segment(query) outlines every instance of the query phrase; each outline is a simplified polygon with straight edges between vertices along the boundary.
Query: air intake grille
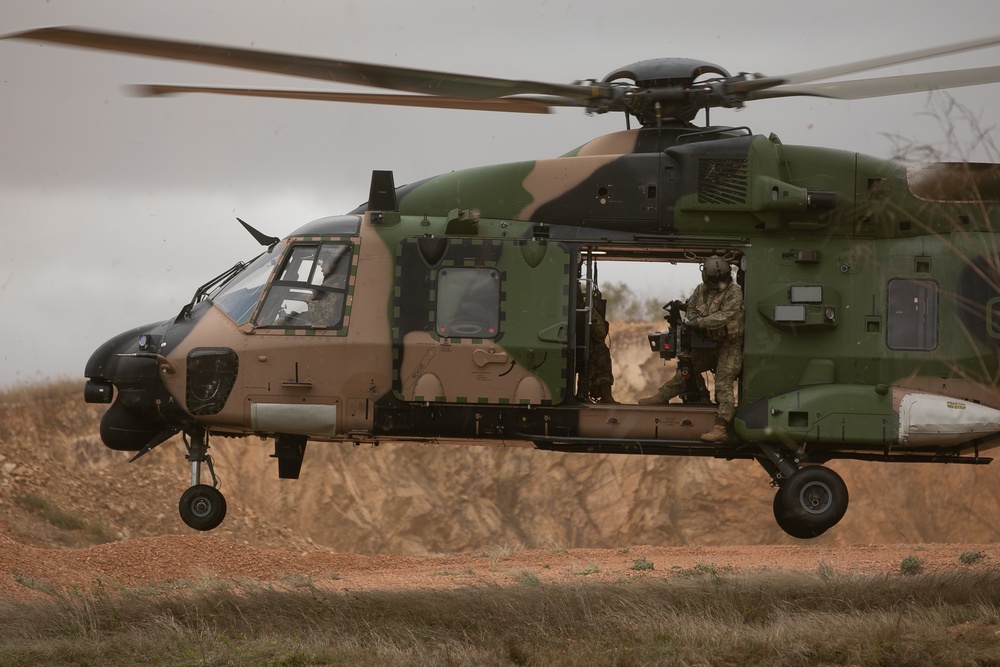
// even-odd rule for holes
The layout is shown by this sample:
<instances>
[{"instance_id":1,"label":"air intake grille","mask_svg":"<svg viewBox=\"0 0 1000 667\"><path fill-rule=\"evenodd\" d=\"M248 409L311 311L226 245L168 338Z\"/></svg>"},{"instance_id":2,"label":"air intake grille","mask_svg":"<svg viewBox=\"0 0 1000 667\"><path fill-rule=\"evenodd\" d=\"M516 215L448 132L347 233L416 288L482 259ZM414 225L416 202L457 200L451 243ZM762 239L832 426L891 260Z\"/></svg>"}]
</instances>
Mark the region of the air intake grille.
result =
<instances>
[{"instance_id":1,"label":"air intake grille","mask_svg":"<svg viewBox=\"0 0 1000 667\"><path fill-rule=\"evenodd\" d=\"M698 162L698 200L700 204L732 205L747 204L748 160L744 159L703 159Z\"/></svg>"}]
</instances>

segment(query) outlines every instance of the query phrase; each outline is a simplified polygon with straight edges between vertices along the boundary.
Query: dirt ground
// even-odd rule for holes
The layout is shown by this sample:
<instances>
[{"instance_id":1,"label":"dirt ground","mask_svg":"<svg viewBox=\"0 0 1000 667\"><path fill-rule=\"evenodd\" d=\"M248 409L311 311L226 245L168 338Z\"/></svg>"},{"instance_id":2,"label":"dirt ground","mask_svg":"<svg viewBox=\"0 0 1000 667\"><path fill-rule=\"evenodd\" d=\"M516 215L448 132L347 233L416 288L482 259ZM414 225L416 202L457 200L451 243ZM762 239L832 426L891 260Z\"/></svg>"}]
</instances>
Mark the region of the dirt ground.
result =
<instances>
[{"instance_id":1,"label":"dirt ground","mask_svg":"<svg viewBox=\"0 0 1000 667\"><path fill-rule=\"evenodd\" d=\"M0 535L0 598L30 600L61 592L134 589L189 590L231 583L262 582L290 589L308 585L321 589L349 591L405 589L444 589L540 583L606 581L635 577L658 578L763 570L901 575L904 560L928 573L997 566L1000 546L931 544L909 545L795 546L657 547L639 546L616 549L520 549L500 546L480 553L460 553L435 556L361 555L322 550L292 551L260 549L205 535L140 538L84 548L60 549L28 547Z\"/></svg>"},{"instance_id":2,"label":"dirt ground","mask_svg":"<svg viewBox=\"0 0 1000 667\"><path fill-rule=\"evenodd\" d=\"M852 488L852 508L838 529L809 542L793 543L770 519L772 493L752 465L687 459L663 461L639 457L584 458L510 449L443 450L431 448L317 448L310 471L292 484L276 478L268 450L259 443L220 443L218 460L231 510L224 524L210 534L192 532L176 517L176 500L187 484L180 444L166 445L133 465L127 453L108 451L96 437L103 407L84 404L75 385L69 395L0 405L0 599L38 599L63 591L189 590L250 581L288 588L311 586L327 590L436 589L669 577L758 570L899 574L904 559L928 572L994 568L1000 565L998 467L872 468L872 478L840 465Z\"/></svg>"}]
</instances>

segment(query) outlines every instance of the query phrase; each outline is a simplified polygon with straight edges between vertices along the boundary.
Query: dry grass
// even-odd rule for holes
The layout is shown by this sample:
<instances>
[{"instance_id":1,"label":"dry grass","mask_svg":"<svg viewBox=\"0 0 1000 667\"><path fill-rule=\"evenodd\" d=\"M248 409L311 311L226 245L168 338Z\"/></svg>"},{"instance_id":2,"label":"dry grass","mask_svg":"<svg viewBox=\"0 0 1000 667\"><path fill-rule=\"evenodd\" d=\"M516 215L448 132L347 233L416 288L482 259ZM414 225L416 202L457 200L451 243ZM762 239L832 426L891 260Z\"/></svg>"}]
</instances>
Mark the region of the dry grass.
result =
<instances>
[{"instance_id":1,"label":"dry grass","mask_svg":"<svg viewBox=\"0 0 1000 667\"><path fill-rule=\"evenodd\" d=\"M876 576L839 575L824 567L818 573L761 572L744 575L710 573L669 579L551 585L532 580L508 587L484 587L444 591L356 592L321 590L311 580L274 586L245 581L177 590L106 590L90 595L53 593L41 582L23 582L50 595L43 603L0 602L0 665L54 664L245 665L579 665L697 664L702 665L1000 665L1000 572L964 570L944 575Z\"/></svg>"},{"instance_id":2,"label":"dry grass","mask_svg":"<svg viewBox=\"0 0 1000 667\"><path fill-rule=\"evenodd\" d=\"M59 399L75 395L82 396L85 380L64 378L56 380L47 379L35 381L18 383L4 389L0 389L0 404L23 403L30 403L53 399Z\"/></svg>"}]
</instances>

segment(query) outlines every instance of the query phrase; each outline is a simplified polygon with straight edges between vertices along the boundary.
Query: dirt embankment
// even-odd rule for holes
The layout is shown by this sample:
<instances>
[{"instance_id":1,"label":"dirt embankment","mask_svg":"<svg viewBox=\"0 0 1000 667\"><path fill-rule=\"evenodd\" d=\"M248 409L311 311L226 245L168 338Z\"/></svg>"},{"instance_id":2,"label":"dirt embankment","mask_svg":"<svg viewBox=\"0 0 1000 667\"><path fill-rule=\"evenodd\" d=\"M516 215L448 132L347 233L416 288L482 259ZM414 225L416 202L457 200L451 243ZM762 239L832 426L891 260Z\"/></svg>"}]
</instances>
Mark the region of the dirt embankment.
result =
<instances>
[{"instance_id":1,"label":"dirt embankment","mask_svg":"<svg viewBox=\"0 0 1000 667\"><path fill-rule=\"evenodd\" d=\"M294 572L345 587L374 586L388 575L415 586L502 582L529 570L536 577L659 576L694 567L782 567L814 570L823 562L835 568L896 570L907 555L925 559L928 566L955 566L961 552L990 552L1000 540L1000 465L973 466L832 462L850 488L851 504L844 521L821 537L804 544L782 533L772 518L773 489L758 464L705 459L552 453L512 447L442 446L386 443L379 447L309 444L300 480L278 480L270 441L213 438L211 449L230 509L225 522L208 536L195 534L180 521L176 503L190 481L182 442L175 438L130 465L129 454L107 450L97 436L103 406L86 405L76 387L72 393L0 405L0 565L7 590L30 590L14 579L83 587L101 579L124 584L210 576L268 578ZM649 351L644 337L649 325L614 327L615 395L624 402L652 392L668 371ZM654 570L631 569L639 557L652 562Z\"/></svg>"}]
</instances>

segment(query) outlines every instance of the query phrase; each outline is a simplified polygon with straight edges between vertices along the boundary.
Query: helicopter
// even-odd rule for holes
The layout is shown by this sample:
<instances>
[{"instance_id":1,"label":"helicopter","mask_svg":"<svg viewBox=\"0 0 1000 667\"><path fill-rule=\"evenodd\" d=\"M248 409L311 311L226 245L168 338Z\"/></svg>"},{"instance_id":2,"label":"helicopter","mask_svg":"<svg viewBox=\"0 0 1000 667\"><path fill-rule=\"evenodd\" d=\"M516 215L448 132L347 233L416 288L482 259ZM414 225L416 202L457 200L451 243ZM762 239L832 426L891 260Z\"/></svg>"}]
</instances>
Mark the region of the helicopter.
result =
<instances>
[{"instance_id":1,"label":"helicopter","mask_svg":"<svg viewBox=\"0 0 1000 667\"><path fill-rule=\"evenodd\" d=\"M140 457L181 433L192 482L179 501L180 518L193 530L213 530L227 512L209 450L209 439L257 436L272 440L279 478L298 479L308 444L398 442L519 445L557 452L709 457L759 462L774 489L773 518L787 534L803 540L824 534L846 515L848 487L828 463L838 460L988 465L985 452L1000 445L1000 237L1000 164L938 163L905 164L849 151L783 144L777 136L709 122L710 110L799 95L849 100L1000 82L1000 67L838 81L844 75L1000 44L992 37L780 76L730 72L714 63L684 58L649 59L621 67L601 78L563 84L438 72L56 26L4 36L15 39L303 77L395 91L367 93L173 85L133 85L132 92L153 96L197 93L536 114L568 106L590 114L623 113L626 127L552 158L463 169L397 187L392 171L373 171L367 201L351 212L314 220L280 239L239 221L265 250L204 282L176 316L123 332L97 348L85 366L84 400L109 405L99 428L104 445ZM680 403L624 404L594 398L588 372L595 360L588 339L605 306L596 278L604 261L696 265L717 257L734 273L745 304L737 411L722 440L704 441L718 411L699 374L691 373ZM683 365L702 341L672 303L666 330L649 333L650 353Z\"/></svg>"}]
</instances>

